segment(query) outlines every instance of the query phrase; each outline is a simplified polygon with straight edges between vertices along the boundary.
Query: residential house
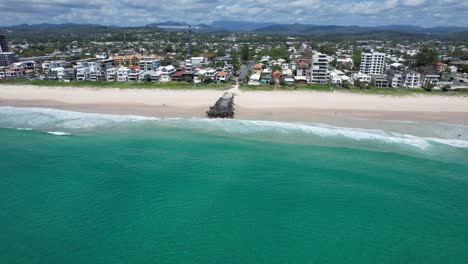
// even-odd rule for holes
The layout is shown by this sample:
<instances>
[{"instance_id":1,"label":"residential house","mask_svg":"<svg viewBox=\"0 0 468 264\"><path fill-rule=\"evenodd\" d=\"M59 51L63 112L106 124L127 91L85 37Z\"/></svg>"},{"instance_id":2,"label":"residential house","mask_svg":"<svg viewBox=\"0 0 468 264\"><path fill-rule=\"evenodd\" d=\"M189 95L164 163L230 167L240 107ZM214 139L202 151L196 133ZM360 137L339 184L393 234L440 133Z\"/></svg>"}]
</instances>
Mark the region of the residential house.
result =
<instances>
[{"instance_id":1,"label":"residential house","mask_svg":"<svg viewBox=\"0 0 468 264\"><path fill-rule=\"evenodd\" d=\"M376 87L387 87L389 86L389 82L387 78L387 75L383 74L372 74L372 77L371 81L373 86Z\"/></svg>"},{"instance_id":2,"label":"residential house","mask_svg":"<svg viewBox=\"0 0 468 264\"><path fill-rule=\"evenodd\" d=\"M294 85L295 83L295 79L293 78L285 78L284 81L285 84L288 85Z\"/></svg>"},{"instance_id":3,"label":"residential house","mask_svg":"<svg viewBox=\"0 0 468 264\"><path fill-rule=\"evenodd\" d=\"M219 71L221 72L217 72L215 76L216 76L215 78L216 82L225 82L229 80L230 79L230 75L227 72L223 71Z\"/></svg>"},{"instance_id":4,"label":"residential house","mask_svg":"<svg viewBox=\"0 0 468 264\"><path fill-rule=\"evenodd\" d=\"M279 71L276 71L272 73L272 78L276 79L277 80L283 79L284 77L283 72Z\"/></svg>"},{"instance_id":5,"label":"residential house","mask_svg":"<svg viewBox=\"0 0 468 264\"><path fill-rule=\"evenodd\" d=\"M259 74L254 74L250 76L248 83L248 85L260 85L260 81L261 75Z\"/></svg>"},{"instance_id":6,"label":"residential house","mask_svg":"<svg viewBox=\"0 0 468 264\"><path fill-rule=\"evenodd\" d=\"M161 73L160 80L162 82L167 82L172 80L172 76L176 71L175 67L171 65L167 65L169 66L163 66L158 69Z\"/></svg>"}]
</instances>

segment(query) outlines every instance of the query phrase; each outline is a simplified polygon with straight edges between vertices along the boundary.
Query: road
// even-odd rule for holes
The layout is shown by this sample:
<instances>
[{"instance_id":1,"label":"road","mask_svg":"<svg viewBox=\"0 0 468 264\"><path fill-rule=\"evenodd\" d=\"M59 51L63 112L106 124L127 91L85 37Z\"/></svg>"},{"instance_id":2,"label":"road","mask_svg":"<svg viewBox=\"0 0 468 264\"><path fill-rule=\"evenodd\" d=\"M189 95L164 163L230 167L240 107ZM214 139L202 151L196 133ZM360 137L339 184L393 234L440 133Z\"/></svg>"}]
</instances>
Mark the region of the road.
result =
<instances>
[{"instance_id":1,"label":"road","mask_svg":"<svg viewBox=\"0 0 468 264\"><path fill-rule=\"evenodd\" d=\"M242 66L240 70L239 79L239 80L243 80L247 75L249 70L253 70L252 69L255 63L253 62L255 61L249 61L246 66Z\"/></svg>"}]
</instances>

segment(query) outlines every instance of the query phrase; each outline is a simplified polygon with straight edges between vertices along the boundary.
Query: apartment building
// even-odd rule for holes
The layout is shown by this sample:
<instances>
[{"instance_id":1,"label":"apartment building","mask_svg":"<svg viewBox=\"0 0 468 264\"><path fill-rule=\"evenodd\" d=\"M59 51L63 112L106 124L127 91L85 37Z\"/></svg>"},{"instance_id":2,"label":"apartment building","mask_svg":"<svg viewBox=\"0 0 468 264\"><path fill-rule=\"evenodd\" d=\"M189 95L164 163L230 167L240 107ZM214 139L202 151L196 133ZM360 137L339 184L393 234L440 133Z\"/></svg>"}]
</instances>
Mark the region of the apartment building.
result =
<instances>
[{"instance_id":1,"label":"apartment building","mask_svg":"<svg viewBox=\"0 0 468 264\"><path fill-rule=\"evenodd\" d=\"M440 77L439 74L425 74L421 76L422 81L422 85L426 87L430 85L437 86L438 86Z\"/></svg>"},{"instance_id":2,"label":"apartment building","mask_svg":"<svg viewBox=\"0 0 468 264\"><path fill-rule=\"evenodd\" d=\"M387 76L388 75L382 74L373 74L372 77L371 81L373 86L376 87L387 87L389 86L389 82Z\"/></svg>"},{"instance_id":3,"label":"apartment building","mask_svg":"<svg viewBox=\"0 0 468 264\"><path fill-rule=\"evenodd\" d=\"M421 77L422 76L418 73L413 71L408 71L410 72L406 72L403 77L404 79L404 84L403 86L407 88L420 88L421 86L421 81L420 83Z\"/></svg>"},{"instance_id":4,"label":"apartment building","mask_svg":"<svg viewBox=\"0 0 468 264\"><path fill-rule=\"evenodd\" d=\"M131 70L130 68L126 67L121 67L117 69L117 81L120 82L124 82L128 81L128 75L130 74Z\"/></svg>"},{"instance_id":5,"label":"apartment building","mask_svg":"<svg viewBox=\"0 0 468 264\"><path fill-rule=\"evenodd\" d=\"M110 68L106 70L106 77L105 75L106 81L107 81L111 82L116 80L117 70L117 68Z\"/></svg>"},{"instance_id":6,"label":"apartment building","mask_svg":"<svg viewBox=\"0 0 468 264\"><path fill-rule=\"evenodd\" d=\"M369 53L362 53L361 60L360 72L364 73L365 74L383 74L385 71L385 53L373 52Z\"/></svg>"},{"instance_id":7,"label":"apartment building","mask_svg":"<svg viewBox=\"0 0 468 264\"><path fill-rule=\"evenodd\" d=\"M403 75L400 73L389 73L387 77L389 81L389 86L393 88L403 87Z\"/></svg>"},{"instance_id":8,"label":"apartment building","mask_svg":"<svg viewBox=\"0 0 468 264\"><path fill-rule=\"evenodd\" d=\"M147 59L145 60L140 60L139 63L139 68L144 71L155 71L161 66L161 62L160 59Z\"/></svg>"},{"instance_id":9,"label":"apartment building","mask_svg":"<svg viewBox=\"0 0 468 264\"><path fill-rule=\"evenodd\" d=\"M352 79L355 81L370 83L371 83L372 78L371 75L366 74L359 72L360 73L356 73L352 74Z\"/></svg>"},{"instance_id":10,"label":"apartment building","mask_svg":"<svg viewBox=\"0 0 468 264\"><path fill-rule=\"evenodd\" d=\"M64 61L45 61L41 66L43 71L48 71L55 68L65 68L71 65L70 62Z\"/></svg>"},{"instance_id":11,"label":"apartment building","mask_svg":"<svg viewBox=\"0 0 468 264\"><path fill-rule=\"evenodd\" d=\"M328 68L329 60L327 55L319 53L318 53L313 56L312 60L311 79L311 83L318 84L326 84L328 83L329 75Z\"/></svg>"},{"instance_id":12,"label":"apartment building","mask_svg":"<svg viewBox=\"0 0 468 264\"><path fill-rule=\"evenodd\" d=\"M81 67L76 69L76 80L79 81L86 81L90 80L90 67Z\"/></svg>"},{"instance_id":13,"label":"apartment building","mask_svg":"<svg viewBox=\"0 0 468 264\"><path fill-rule=\"evenodd\" d=\"M18 58L15 53L11 52L0 52L0 66L8 66L18 61Z\"/></svg>"}]
</instances>

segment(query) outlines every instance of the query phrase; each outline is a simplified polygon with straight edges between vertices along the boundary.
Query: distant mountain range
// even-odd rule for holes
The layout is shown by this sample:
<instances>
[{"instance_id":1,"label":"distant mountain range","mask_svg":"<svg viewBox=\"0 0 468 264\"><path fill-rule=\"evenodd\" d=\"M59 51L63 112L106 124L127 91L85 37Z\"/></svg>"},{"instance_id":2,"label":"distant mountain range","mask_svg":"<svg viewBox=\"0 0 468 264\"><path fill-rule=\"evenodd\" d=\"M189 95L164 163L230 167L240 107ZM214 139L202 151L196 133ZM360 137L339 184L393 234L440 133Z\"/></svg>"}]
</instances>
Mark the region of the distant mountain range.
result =
<instances>
[{"instance_id":1,"label":"distant mountain range","mask_svg":"<svg viewBox=\"0 0 468 264\"><path fill-rule=\"evenodd\" d=\"M198 31L207 33L228 32L245 32L261 34L302 35L324 37L351 36L357 37L370 35L389 36L406 36L421 37L429 34L440 35L448 34L452 36L456 33L463 33L464 36L468 31L468 27L453 27L449 26L441 27L432 27L428 28L408 25L394 25L370 27L356 26L320 25L298 24L284 24L269 22L256 22L225 20L213 21L210 25L204 24L192 25ZM5 29L28 30L36 30L59 29L81 27L106 27L101 25L91 24L75 24L71 23L61 24L46 24L41 24L31 25L25 24L7 27L2 27ZM166 22L154 23L146 25L146 27L154 27L162 29L175 30L182 30L189 26L189 23L181 22L168 21ZM108 26L112 28L117 26Z\"/></svg>"}]
</instances>

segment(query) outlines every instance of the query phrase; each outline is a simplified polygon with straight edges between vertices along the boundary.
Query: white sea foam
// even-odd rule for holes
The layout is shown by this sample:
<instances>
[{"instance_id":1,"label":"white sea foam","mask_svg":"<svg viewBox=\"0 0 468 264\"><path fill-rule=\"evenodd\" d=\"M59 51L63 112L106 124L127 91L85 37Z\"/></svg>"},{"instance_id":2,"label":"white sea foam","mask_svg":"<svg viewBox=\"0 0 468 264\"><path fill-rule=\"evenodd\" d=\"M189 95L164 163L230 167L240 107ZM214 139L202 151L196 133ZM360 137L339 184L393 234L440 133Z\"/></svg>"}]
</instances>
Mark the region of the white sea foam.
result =
<instances>
[{"instance_id":1,"label":"white sea foam","mask_svg":"<svg viewBox=\"0 0 468 264\"><path fill-rule=\"evenodd\" d=\"M49 134L64 135L72 130L89 129L118 125L139 124L145 122L165 127L188 128L204 131L218 131L223 133L264 135L268 133L276 135L291 134L295 137L304 137L308 135L321 138L340 139L350 139L354 141L369 142L377 142L387 144L401 144L424 150L437 144L460 148L468 148L468 141L455 138L446 138L424 137L375 129L350 128L313 123L293 123L269 121L241 120L227 120L196 118L189 119L173 118L162 119L158 118L127 115L117 115L85 113L43 108L32 108L0 107L0 127L15 127L19 128L30 127L34 129L50 131ZM68 132L53 132L56 130L63 130Z\"/></svg>"},{"instance_id":2,"label":"white sea foam","mask_svg":"<svg viewBox=\"0 0 468 264\"><path fill-rule=\"evenodd\" d=\"M56 127L68 129L87 129L112 125L112 124L130 122L137 122L153 120L158 120L158 118L147 117L127 115L115 115L105 114L85 113L53 109L43 108L30 108L8 107L0 107L0 126L5 127L26 127L39 128Z\"/></svg>"},{"instance_id":3,"label":"white sea foam","mask_svg":"<svg viewBox=\"0 0 468 264\"><path fill-rule=\"evenodd\" d=\"M69 133L57 131L44 131L47 133L52 135L61 136L70 136L71 134Z\"/></svg>"}]
</instances>

